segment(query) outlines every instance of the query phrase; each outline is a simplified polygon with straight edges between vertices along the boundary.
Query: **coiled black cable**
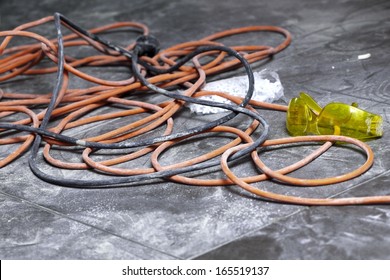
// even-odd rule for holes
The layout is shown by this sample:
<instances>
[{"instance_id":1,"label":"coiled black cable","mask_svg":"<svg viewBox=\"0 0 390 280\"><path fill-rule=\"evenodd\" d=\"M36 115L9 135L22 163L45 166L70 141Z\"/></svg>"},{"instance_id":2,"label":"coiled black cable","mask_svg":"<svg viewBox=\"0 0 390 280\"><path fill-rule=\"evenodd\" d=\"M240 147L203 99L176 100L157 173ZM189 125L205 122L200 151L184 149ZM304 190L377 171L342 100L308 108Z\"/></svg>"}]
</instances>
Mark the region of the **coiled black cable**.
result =
<instances>
[{"instance_id":1,"label":"coiled black cable","mask_svg":"<svg viewBox=\"0 0 390 280\"><path fill-rule=\"evenodd\" d=\"M145 42L136 46L133 51L129 51L103 39L81 28L59 13L54 13L55 26L57 31L58 55L57 74L56 81L51 99L44 117L39 128L35 128L22 125L6 124L0 123L0 128L12 129L21 131L25 131L37 134L33 143L29 160L29 165L33 173L41 179L54 184L71 187L78 187L85 188L90 187L95 188L125 186L126 184L173 176L178 174L202 169L214 166L219 165L219 160L213 160L186 167L161 171L148 174L137 175L125 177L107 178L99 180L83 180L60 178L48 174L44 172L38 167L37 160L39 149L43 136L76 145L98 149L115 149L130 148L146 146L165 141L172 140L200 133L227 122L235 117L239 113L244 114L260 122L263 126L263 130L260 136L250 146L231 157L230 160L234 160L253 151L265 141L268 135L269 127L266 121L260 115L245 108L252 96L254 88L254 79L252 70L248 62L237 52L225 46L206 46L200 47L181 59L178 63L165 70L158 69L148 65L147 69L153 72L164 71L173 71L197 55L206 52L213 50L223 51L232 56L236 57L243 65L248 76L249 84L246 96L240 105L232 105L189 97L183 95L177 90L173 92L160 88L150 83L140 72L138 68L138 62L140 65L139 55L153 53L153 47L145 50ZM171 98L188 102L209 106L222 108L232 111L228 115L204 125L195 127L181 132L159 137L145 139L140 141L133 142L111 143L113 144L91 142L82 140L48 131L46 128L56 103L63 80L65 58L62 39L61 22L62 21L84 35L125 56L131 61L133 73L140 82L152 90Z\"/></svg>"}]
</instances>

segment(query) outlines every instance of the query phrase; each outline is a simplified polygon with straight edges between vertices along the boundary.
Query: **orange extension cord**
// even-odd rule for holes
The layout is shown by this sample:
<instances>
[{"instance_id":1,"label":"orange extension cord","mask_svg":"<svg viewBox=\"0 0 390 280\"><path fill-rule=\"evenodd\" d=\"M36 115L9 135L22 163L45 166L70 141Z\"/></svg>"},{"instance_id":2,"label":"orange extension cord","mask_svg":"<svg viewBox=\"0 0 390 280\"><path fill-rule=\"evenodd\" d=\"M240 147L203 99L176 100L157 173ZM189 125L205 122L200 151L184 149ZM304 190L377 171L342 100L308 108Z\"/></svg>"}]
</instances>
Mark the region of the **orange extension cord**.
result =
<instances>
[{"instance_id":1,"label":"orange extension cord","mask_svg":"<svg viewBox=\"0 0 390 280\"><path fill-rule=\"evenodd\" d=\"M93 169L106 174L120 176L129 176L141 174L151 174L159 171L191 166L220 156L222 169L227 177L216 179L201 179L175 175L164 179L180 183L199 186L224 186L234 184L266 200L303 205L345 205L390 203L390 196L357 197L347 198L307 198L284 195L262 190L249 184L270 180L298 186L315 186L339 183L359 176L372 166L374 158L373 152L367 144L352 138L333 135L296 137L268 140L263 143L262 147L309 142L323 142L322 146L300 161L276 171L272 170L263 163L257 151L251 153L252 161L264 174L239 179L228 166L228 159L233 154L253 143L252 134L260 124L255 120L245 131L231 126L221 125L204 132L231 134L237 137L229 143L189 160L163 167L159 161L160 155L172 146L193 137L188 136L178 140L167 141L139 149L128 154L118 156L102 161L95 161L91 156L93 148L85 148L82 153L82 162L77 163L69 162L53 157L51 150L54 145L63 146L70 145L48 137L44 138L43 158L53 166L63 169ZM64 48L87 46L91 46L103 54L79 58L65 56L63 83L52 116L50 131L60 134L68 130L86 125L128 116L135 116L147 113L149 115L103 134L98 135L82 140L103 143L118 143L135 137L139 137L160 127L165 126L164 136L173 133L175 114L183 108L184 102L179 100L170 100L157 104L127 99L133 92L145 92L149 90L133 77L120 81L108 80L92 76L82 71L81 67L128 66L128 58L106 49L100 44L68 27L73 33L63 37ZM57 72L57 66L45 67L48 61L58 62L56 41L26 30L53 21L53 17L49 16L17 27L9 31L0 31L0 37L5 37L0 46L0 83L25 75L42 75ZM201 89L208 76L239 67L238 59L227 59L226 53L219 51L211 51L192 58L192 65L186 64L174 72L165 74L157 74L148 78L149 82L163 88L178 86L185 87L184 95L195 97L210 95L218 95L237 104L241 103L243 99L225 93L202 91ZM166 69L173 65L182 57L200 46L221 45L217 40L222 38L250 32L271 32L283 35L285 39L276 47L261 45L237 46L230 47L242 54L247 61L251 63L268 58L286 48L291 42L290 32L282 28L273 26L251 26L228 30L211 35L199 40L176 45L159 52L153 57L141 57L144 61L158 68ZM335 142L350 143L362 149L366 154L366 162L352 172L334 177L318 179L303 179L295 178L285 175L306 165L327 151ZM45 115L45 109L39 109L50 103L52 94L32 94L5 92L0 89L0 118L4 122L17 114L24 114L28 116L10 123L28 125L37 128ZM0 161L0 168L7 165L28 151L36 135L32 133L25 135L15 135L15 131L3 129L0 145L18 144L16 149ZM122 28L130 28L143 35L149 35L149 28L142 24L133 22L120 22L89 30L94 34ZM151 166L146 168L127 169L118 165L150 154ZM287 112L287 106L265 103L252 100L246 108L255 112L255 107ZM77 89L68 89L70 75L76 76L94 86ZM119 104L128 109L90 116L84 116L111 104ZM38 41L38 43L8 47L14 37L27 37ZM135 43L124 48L128 50L133 50ZM199 62L205 57L209 58L203 63ZM145 70L141 69L142 73L146 75Z\"/></svg>"}]
</instances>

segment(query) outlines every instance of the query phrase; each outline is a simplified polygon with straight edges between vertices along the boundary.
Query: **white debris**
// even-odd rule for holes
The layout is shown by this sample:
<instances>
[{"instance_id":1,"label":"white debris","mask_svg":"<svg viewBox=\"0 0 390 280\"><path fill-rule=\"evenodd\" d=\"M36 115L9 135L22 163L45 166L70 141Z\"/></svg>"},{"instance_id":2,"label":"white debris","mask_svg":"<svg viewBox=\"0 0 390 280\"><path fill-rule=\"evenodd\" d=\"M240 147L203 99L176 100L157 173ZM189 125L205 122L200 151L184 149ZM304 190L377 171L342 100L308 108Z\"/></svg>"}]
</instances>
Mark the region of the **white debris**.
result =
<instances>
[{"instance_id":1,"label":"white debris","mask_svg":"<svg viewBox=\"0 0 390 280\"><path fill-rule=\"evenodd\" d=\"M367 59L371 57L371 54L369 53L364 54L358 55L358 59L361 60Z\"/></svg>"},{"instance_id":2,"label":"white debris","mask_svg":"<svg viewBox=\"0 0 390 280\"><path fill-rule=\"evenodd\" d=\"M264 70L259 72L254 72L254 78L255 84L252 99L257 101L261 101L271 103L283 97L284 95L283 87L280 81L279 76L276 72L272 71ZM239 76L207 83L202 89L206 91L212 91L223 92L234 96L245 97L248 87L248 76ZM200 114L210 114L228 111L221 108L214 107L191 103L186 105L191 111ZM201 99L224 103L229 104L233 104L229 100L215 95L200 97Z\"/></svg>"}]
</instances>

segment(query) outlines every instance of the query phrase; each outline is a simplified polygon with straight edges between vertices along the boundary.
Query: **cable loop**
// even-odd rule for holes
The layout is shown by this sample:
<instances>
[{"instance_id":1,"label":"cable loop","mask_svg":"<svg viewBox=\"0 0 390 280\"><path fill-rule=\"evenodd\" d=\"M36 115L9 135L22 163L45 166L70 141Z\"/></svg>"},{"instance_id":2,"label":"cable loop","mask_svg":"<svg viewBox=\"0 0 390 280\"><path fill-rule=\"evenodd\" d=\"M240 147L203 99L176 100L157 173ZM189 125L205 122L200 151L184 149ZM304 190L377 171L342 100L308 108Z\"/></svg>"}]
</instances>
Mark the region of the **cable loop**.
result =
<instances>
[{"instance_id":1,"label":"cable loop","mask_svg":"<svg viewBox=\"0 0 390 280\"><path fill-rule=\"evenodd\" d=\"M0 167L4 167L28 152L30 169L36 176L50 183L68 187L89 188L104 188L125 187L135 183L143 184L152 180L166 180L198 186L217 186L236 185L266 200L305 205L338 205L390 203L390 196L351 198L307 198L284 195L262 190L250 184L271 181L298 186L314 186L339 183L356 177L367 171L373 164L373 152L367 144L352 138L337 136L321 136L268 139L269 125L257 109L287 111L287 106L251 100L254 88L254 79L251 63L269 58L287 48L291 41L291 34L283 28L275 26L249 26L222 31L191 42L185 42L160 50L159 41L151 35L147 26L134 22L120 22L86 30L59 13L21 25L9 31L0 31L0 37L4 38L0 45L0 82L16 82L15 78L29 76L43 77L48 74L54 74L53 88L43 93L18 93L0 89L0 145L15 145L16 149L0 161ZM317 179L298 179L288 174L310 163L328 150L336 140L358 146L366 153L367 158L365 163L352 172L340 176ZM275 171L265 165L258 152L259 148L276 145L306 142L321 142L321 146L309 155L290 165ZM208 135L227 137L232 141L213 150L200 151L189 159L163 166L158 159L166 151L185 141L196 143ZM215 75L239 68L243 67L248 78L248 86L245 98L238 98L227 93L202 91L204 84ZM227 109L228 113L216 116L214 120L192 127L186 128L180 114L187 102ZM220 39L255 32L265 32L278 34L268 44L240 45L229 46L221 43ZM261 173L241 179L230 170L229 164L249 156ZM58 169L82 170L82 172L97 171L99 179L80 179L57 176L44 171L42 163ZM99 33L128 28L137 35L137 39L123 47L116 43L102 38ZM87 69L103 67L110 69L118 68L127 76L121 80L109 80L90 73ZM27 30L52 23L56 24L57 36L50 39ZM90 47L97 55L70 55L69 48ZM209 179L199 179L195 174L218 171L222 170L225 177ZM199 97L214 95L230 100L232 104L213 102ZM69 150L79 155L79 162L65 161L62 156ZM10 46L10 42L21 37L36 41L28 44ZM238 115L244 119L245 129L231 125ZM61 157L55 157L51 151L56 148L60 150ZM71 33L65 36L61 33L64 27ZM79 88L75 87L73 78L77 78ZM75 133L82 133L84 137L74 137ZM27 114L28 118L20 118L20 113ZM142 159L144 165L138 165Z\"/></svg>"}]
</instances>

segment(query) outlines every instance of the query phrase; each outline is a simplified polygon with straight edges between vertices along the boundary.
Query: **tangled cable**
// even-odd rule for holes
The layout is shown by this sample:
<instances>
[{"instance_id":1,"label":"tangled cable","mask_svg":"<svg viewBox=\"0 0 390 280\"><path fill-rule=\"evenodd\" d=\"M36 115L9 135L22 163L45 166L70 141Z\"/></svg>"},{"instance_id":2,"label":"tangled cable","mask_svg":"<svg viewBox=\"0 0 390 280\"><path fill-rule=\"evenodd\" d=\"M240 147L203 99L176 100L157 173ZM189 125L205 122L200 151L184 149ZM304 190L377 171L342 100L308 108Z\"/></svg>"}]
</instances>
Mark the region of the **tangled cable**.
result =
<instances>
[{"instance_id":1,"label":"tangled cable","mask_svg":"<svg viewBox=\"0 0 390 280\"><path fill-rule=\"evenodd\" d=\"M0 46L0 83L24 76L33 75L56 74L56 79L53 91L47 94L33 94L4 92L0 88L0 130L0 145L12 145L14 150L0 161L0 168L5 166L29 151L29 167L35 175L50 183L69 187L92 188L123 187L135 182L146 182L153 179L159 179L200 186L222 186L235 184L250 192L267 200L306 205L338 205L386 203L390 202L390 196L351 198L306 198L283 195L262 190L249 184L270 179L294 185L314 186L338 183L359 176L373 165L373 152L367 144L352 138L333 135L325 136L309 136L267 140L269 125L254 107L283 111L287 110L286 106L251 100L254 89L254 78L250 63L269 58L287 47L291 40L290 32L282 28L273 26L252 26L228 30L214 34L197 41L182 43L161 51L158 40L150 34L146 25L133 22L121 22L89 30L83 29L58 12L52 16L21 25L10 31L0 31L0 37L5 37ZM351 143L366 152L366 162L352 172L336 177L320 179L299 179L285 175L306 165L328 150L334 142ZM185 141L202 141L197 138L201 135L233 135L235 140L197 157L167 166L160 165L159 157L168 149ZM274 172L261 161L258 151L263 147L313 141L324 143L310 155L287 167ZM239 67L243 66L248 78L248 88L244 99L226 93L201 90L208 77ZM180 129L174 124L185 103L193 103L227 109L229 113L210 122L187 129ZM283 41L275 47L264 45L237 46L229 47L217 41L222 38L249 32L270 32L283 35ZM131 122L92 137L81 139L68 136L71 129L131 116L136 119ZM93 170L105 176L99 179L78 179L55 176L44 170L40 161L40 150L44 159L53 167L61 169ZM82 67L108 67L127 67L129 78L120 81L102 79L82 71ZM96 34L127 27L140 34L135 42L125 47L106 40ZM262 174L241 179L229 169L229 163L249 155ZM73 149L81 152L82 162L70 162L53 157L52 149ZM54 21L58 38L50 40L36 33L25 30ZM226 177L218 179L201 179L183 174L208 169L222 169ZM65 48L90 46L100 53L79 58L65 54ZM166 97L163 101L152 103L133 99L135 95L151 93ZM148 155L150 160L150 166L143 168L126 168L126 164ZM228 124L239 115L245 115L250 121L244 130ZM39 42L8 47L14 37L26 37ZM112 152L119 150L119 156L97 161L93 155L103 151ZM72 76L84 80L89 87L74 89L69 88ZM231 101L232 105L199 98L208 95L217 95ZM65 26L71 33L65 36L61 32ZM116 109L102 113L109 106ZM51 60L56 66L46 66Z\"/></svg>"}]
</instances>

